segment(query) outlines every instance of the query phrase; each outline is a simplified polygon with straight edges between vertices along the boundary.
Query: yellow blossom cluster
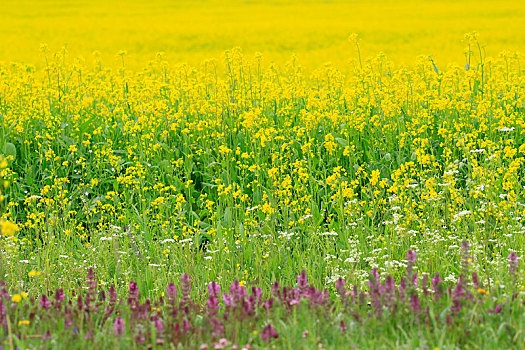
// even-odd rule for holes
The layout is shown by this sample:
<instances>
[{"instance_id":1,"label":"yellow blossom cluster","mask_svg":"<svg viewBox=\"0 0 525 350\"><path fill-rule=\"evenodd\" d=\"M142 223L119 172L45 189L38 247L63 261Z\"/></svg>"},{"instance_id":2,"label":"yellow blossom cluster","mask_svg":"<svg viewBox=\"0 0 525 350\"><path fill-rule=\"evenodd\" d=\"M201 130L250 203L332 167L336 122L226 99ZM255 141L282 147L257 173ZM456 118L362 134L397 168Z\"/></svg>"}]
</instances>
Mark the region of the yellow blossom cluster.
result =
<instances>
[{"instance_id":1,"label":"yellow blossom cluster","mask_svg":"<svg viewBox=\"0 0 525 350\"><path fill-rule=\"evenodd\" d=\"M349 232L357 227L369 230L384 243L406 239L431 228L441 227L445 231L467 227L462 233L489 239L496 229L521 224L523 201L525 79L521 55L505 52L494 58L477 55L475 34L469 34L468 64L437 68L435 60L422 56L412 68L394 66L384 54L366 59L348 75L329 63L307 74L295 58L284 65L261 66L262 56L250 57L235 49L226 52L224 63L209 61L198 67L168 64L161 55L141 70L106 67L102 61L91 67L62 53L50 57L42 71L22 64L0 65L1 108L11 154L3 163L2 178L11 183L1 233L31 242L44 242L51 237L74 237L87 245L95 234L116 227L151 238L166 237L177 240L204 234L210 237L233 232L236 237L282 231L313 232L318 230Z\"/></svg>"}]
</instances>

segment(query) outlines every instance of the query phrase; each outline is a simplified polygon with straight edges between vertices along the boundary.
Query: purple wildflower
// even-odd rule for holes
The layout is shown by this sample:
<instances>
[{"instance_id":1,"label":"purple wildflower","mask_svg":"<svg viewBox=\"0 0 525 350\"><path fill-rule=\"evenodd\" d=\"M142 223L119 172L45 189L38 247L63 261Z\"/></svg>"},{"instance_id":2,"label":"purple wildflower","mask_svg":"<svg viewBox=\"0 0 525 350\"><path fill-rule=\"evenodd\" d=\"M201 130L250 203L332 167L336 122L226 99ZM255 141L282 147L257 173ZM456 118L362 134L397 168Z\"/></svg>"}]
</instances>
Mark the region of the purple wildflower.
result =
<instances>
[{"instance_id":1,"label":"purple wildflower","mask_svg":"<svg viewBox=\"0 0 525 350\"><path fill-rule=\"evenodd\" d=\"M102 289L100 289L98 297L98 300L104 302L106 301L106 294L104 290Z\"/></svg>"},{"instance_id":2,"label":"purple wildflower","mask_svg":"<svg viewBox=\"0 0 525 350\"><path fill-rule=\"evenodd\" d=\"M53 306L57 309L60 309L61 305L62 302L64 298L64 294L63 289L57 289L55 292L54 299L56 300L53 302Z\"/></svg>"},{"instance_id":3,"label":"purple wildflower","mask_svg":"<svg viewBox=\"0 0 525 350\"><path fill-rule=\"evenodd\" d=\"M40 307L44 308L42 309L48 310L50 307L50 302L48 298L45 294L43 294L39 301Z\"/></svg>"},{"instance_id":4,"label":"purple wildflower","mask_svg":"<svg viewBox=\"0 0 525 350\"><path fill-rule=\"evenodd\" d=\"M115 319L113 326L114 335L117 336L124 334L125 330L125 323L123 319L119 316Z\"/></svg>"},{"instance_id":5,"label":"purple wildflower","mask_svg":"<svg viewBox=\"0 0 525 350\"><path fill-rule=\"evenodd\" d=\"M342 303L345 308L347 309L350 307L350 303L347 292L346 283L342 278L339 278L336 282L335 284L337 292L339 295Z\"/></svg>"},{"instance_id":6,"label":"purple wildflower","mask_svg":"<svg viewBox=\"0 0 525 350\"><path fill-rule=\"evenodd\" d=\"M253 286L251 290L252 294L257 302L257 304L260 304L263 292L262 288Z\"/></svg>"},{"instance_id":7,"label":"purple wildflower","mask_svg":"<svg viewBox=\"0 0 525 350\"><path fill-rule=\"evenodd\" d=\"M206 306L208 310L207 313L208 316L215 316L220 308L219 303L216 297L212 295L210 295L206 303Z\"/></svg>"},{"instance_id":8,"label":"purple wildflower","mask_svg":"<svg viewBox=\"0 0 525 350\"><path fill-rule=\"evenodd\" d=\"M502 311L502 307L501 304L497 303L493 309L487 308L487 312L491 314L497 314L501 312Z\"/></svg>"},{"instance_id":9,"label":"purple wildflower","mask_svg":"<svg viewBox=\"0 0 525 350\"><path fill-rule=\"evenodd\" d=\"M417 272L413 273L413 268L417 261L417 254L415 251L409 250L407 253L407 259L406 278L405 283L409 282L412 287L417 288ZM403 288L404 289L406 288L406 284Z\"/></svg>"},{"instance_id":10,"label":"purple wildflower","mask_svg":"<svg viewBox=\"0 0 525 350\"><path fill-rule=\"evenodd\" d=\"M395 290L395 282L394 278L390 275L388 275L385 280L385 288L386 292L390 292L389 293Z\"/></svg>"},{"instance_id":11,"label":"purple wildflower","mask_svg":"<svg viewBox=\"0 0 525 350\"><path fill-rule=\"evenodd\" d=\"M113 312L115 308L115 305L117 300L116 291L114 285L112 284L109 289L108 291L109 295L109 301L108 305L106 305L104 313L105 313L104 322L106 321Z\"/></svg>"},{"instance_id":12,"label":"purple wildflower","mask_svg":"<svg viewBox=\"0 0 525 350\"><path fill-rule=\"evenodd\" d=\"M422 277L421 287L423 291L423 293L426 297L429 293L428 288L428 281L429 277L428 274L424 274L423 279Z\"/></svg>"},{"instance_id":13,"label":"purple wildflower","mask_svg":"<svg viewBox=\"0 0 525 350\"><path fill-rule=\"evenodd\" d=\"M157 337L158 337L162 338L164 335L164 325L161 319L157 318L155 321L155 328Z\"/></svg>"},{"instance_id":14,"label":"purple wildflower","mask_svg":"<svg viewBox=\"0 0 525 350\"><path fill-rule=\"evenodd\" d=\"M77 306L78 310L83 310L84 306L81 294L79 294L77 298Z\"/></svg>"},{"instance_id":15,"label":"purple wildflower","mask_svg":"<svg viewBox=\"0 0 525 350\"><path fill-rule=\"evenodd\" d=\"M214 281L208 284L208 291L209 295L214 297L217 298L220 296L221 288L219 283L218 285L218 283Z\"/></svg>"},{"instance_id":16,"label":"purple wildflower","mask_svg":"<svg viewBox=\"0 0 525 350\"><path fill-rule=\"evenodd\" d=\"M275 298L269 298L269 299L263 302L262 305L266 312L269 313L269 310L273 307L274 299Z\"/></svg>"},{"instance_id":17,"label":"purple wildflower","mask_svg":"<svg viewBox=\"0 0 525 350\"><path fill-rule=\"evenodd\" d=\"M404 293L407 286L406 282L406 278L405 277L401 277L400 282L399 291L401 298L404 298L405 293Z\"/></svg>"},{"instance_id":18,"label":"purple wildflower","mask_svg":"<svg viewBox=\"0 0 525 350\"><path fill-rule=\"evenodd\" d=\"M441 284L443 281L440 277L439 273L436 272L435 276L431 279L431 281L434 291L434 300L438 300L441 296L443 293L442 286Z\"/></svg>"},{"instance_id":19,"label":"purple wildflower","mask_svg":"<svg viewBox=\"0 0 525 350\"><path fill-rule=\"evenodd\" d=\"M230 286L229 290L236 303L242 304L247 295L246 288L243 286L241 286L238 280L235 280Z\"/></svg>"},{"instance_id":20,"label":"purple wildflower","mask_svg":"<svg viewBox=\"0 0 525 350\"><path fill-rule=\"evenodd\" d=\"M51 339L51 334L49 330L48 330L43 334L42 335L42 341L45 342L50 339Z\"/></svg>"},{"instance_id":21,"label":"purple wildflower","mask_svg":"<svg viewBox=\"0 0 525 350\"><path fill-rule=\"evenodd\" d=\"M469 251L470 249L470 245L467 241L463 241L462 244L462 274L467 275L469 274L469 268L470 262L472 258Z\"/></svg>"},{"instance_id":22,"label":"purple wildflower","mask_svg":"<svg viewBox=\"0 0 525 350\"><path fill-rule=\"evenodd\" d=\"M111 285L108 292L109 292L110 300L109 298L110 303L116 303L117 299L115 287L112 283Z\"/></svg>"},{"instance_id":23,"label":"purple wildflower","mask_svg":"<svg viewBox=\"0 0 525 350\"><path fill-rule=\"evenodd\" d=\"M57 289L55 293L55 300L59 303L61 303L62 302L64 298L64 294L63 289Z\"/></svg>"},{"instance_id":24,"label":"purple wildflower","mask_svg":"<svg viewBox=\"0 0 525 350\"><path fill-rule=\"evenodd\" d=\"M335 283L336 290L337 290L339 294L344 294L346 291L346 286L345 288L346 282L340 277Z\"/></svg>"},{"instance_id":25,"label":"purple wildflower","mask_svg":"<svg viewBox=\"0 0 525 350\"><path fill-rule=\"evenodd\" d=\"M176 302L177 294L177 289L174 283L170 283L167 288L166 297L167 295L167 300L169 305L174 306Z\"/></svg>"},{"instance_id":26,"label":"purple wildflower","mask_svg":"<svg viewBox=\"0 0 525 350\"><path fill-rule=\"evenodd\" d=\"M185 319L183 321L183 329L185 333L189 333L191 329L191 326L189 322Z\"/></svg>"},{"instance_id":27,"label":"purple wildflower","mask_svg":"<svg viewBox=\"0 0 525 350\"><path fill-rule=\"evenodd\" d=\"M182 297L181 304L184 305L188 305L190 300L191 284L191 279L189 275L185 273L181 276L181 283Z\"/></svg>"},{"instance_id":28,"label":"purple wildflower","mask_svg":"<svg viewBox=\"0 0 525 350\"><path fill-rule=\"evenodd\" d=\"M94 273L93 268L90 268L88 272L86 284L88 285L88 291L86 294L84 302L86 311L96 311L95 307L93 303L91 303L95 301L95 296L97 293L96 289L97 287L97 283L95 279L94 278Z\"/></svg>"},{"instance_id":29,"label":"purple wildflower","mask_svg":"<svg viewBox=\"0 0 525 350\"><path fill-rule=\"evenodd\" d=\"M2 298L0 298L0 326L1 326L5 329L7 329L6 314L6 308L5 306Z\"/></svg>"},{"instance_id":30,"label":"purple wildflower","mask_svg":"<svg viewBox=\"0 0 525 350\"><path fill-rule=\"evenodd\" d=\"M226 307L227 308L234 308L235 306L235 300L233 296L229 293L224 293L222 297L224 304Z\"/></svg>"},{"instance_id":31,"label":"purple wildflower","mask_svg":"<svg viewBox=\"0 0 525 350\"><path fill-rule=\"evenodd\" d=\"M132 281L129 284L129 286L127 302L128 305L133 306L137 303L139 293L137 283L136 283Z\"/></svg>"},{"instance_id":32,"label":"purple wildflower","mask_svg":"<svg viewBox=\"0 0 525 350\"><path fill-rule=\"evenodd\" d=\"M281 289L278 282L276 280L274 284L272 284L271 290L271 294L275 297L280 298L281 290Z\"/></svg>"},{"instance_id":33,"label":"purple wildflower","mask_svg":"<svg viewBox=\"0 0 525 350\"><path fill-rule=\"evenodd\" d=\"M260 335L261 340L264 342L270 342L272 338L279 338L279 335L275 329L271 324L267 324L262 331Z\"/></svg>"},{"instance_id":34,"label":"purple wildflower","mask_svg":"<svg viewBox=\"0 0 525 350\"><path fill-rule=\"evenodd\" d=\"M372 283L375 283L379 281L379 274L376 268L373 268L371 272L371 277Z\"/></svg>"},{"instance_id":35,"label":"purple wildflower","mask_svg":"<svg viewBox=\"0 0 525 350\"><path fill-rule=\"evenodd\" d=\"M297 284L299 291L301 297L305 296L306 291L309 285L307 278L307 276L305 271L304 268L301 272L301 274L297 276Z\"/></svg>"},{"instance_id":36,"label":"purple wildflower","mask_svg":"<svg viewBox=\"0 0 525 350\"><path fill-rule=\"evenodd\" d=\"M421 311L420 302L417 293L413 292L410 298L410 309L414 314L416 317L420 312Z\"/></svg>"},{"instance_id":37,"label":"purple wildflower","mask_svg":"<svg viewBox=\"0 0 525 350\"><path fill-rule=\"evenodd\" d=\"M410 249L407 253L407 276L411 276L412 274L412 269L415 264L416 264L417 260L417 254L415 251L411 250Z\"/></svg>"},{"instance_id":38,"label":"purple wildflower","mask_svg":"<svg viewBox=\"0 0 525 350\"><path fill-rule=\"evenodd\" d=\"M508 256L509 264L509 271L512 277L515 278L516 272L518 268L518 257L516 253L515 252L511 252Z\"/></svg>"},{"instance_id":39,"label":"purple wildflower","mask_svg":"<svg viewBox=\"0 0 525 350\"><path fill-rule=\"evenodd\" d=\"M144 343L146 339L142 333L142 331L139 331L136 337L136 340L138 344L140 344Z\"/></svg>"},{"instance_id":40,"label":"purple wildflower","mask_svg":"<svg viewBox=\"0 0 525 350\"><path fill-rule=\"evenodd\" d=\"M211 333L212 337L217 337L221 335L224 330L224 325L215 317L209 319L213 326L213 332Z\"/></svg>"},{"instance_id":41,"label":"purple wildflower","mask_svg":"<svg viewBox=\"0 0 525 350\"><path fill-rule=\"evenodd\" d=\"M93 281L94 279L94 271L92 267L90 267L88 273L87 277L88 281Z\"/></svg>"},{"instance_id":42,"label":"purple wildflower","mask_svg":"<svg viewBox=\"0 0 525 350\"><path fill-rule=\"evenodd\" d=\"M475 289L478 289L480 284L479 285L479 280L478 276L476 272L472 272L472 277L473 285Z\"/></svg>"}]
</instances>

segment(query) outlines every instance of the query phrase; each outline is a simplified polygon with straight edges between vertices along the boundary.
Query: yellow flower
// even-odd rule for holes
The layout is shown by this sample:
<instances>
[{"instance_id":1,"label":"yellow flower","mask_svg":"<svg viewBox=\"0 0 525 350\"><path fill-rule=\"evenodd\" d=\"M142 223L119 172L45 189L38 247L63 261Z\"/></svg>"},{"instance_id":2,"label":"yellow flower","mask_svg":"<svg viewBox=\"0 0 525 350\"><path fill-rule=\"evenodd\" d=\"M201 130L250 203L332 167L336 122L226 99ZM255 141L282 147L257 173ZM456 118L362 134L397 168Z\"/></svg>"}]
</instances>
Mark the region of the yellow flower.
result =
<instances>
[{"instance_id":1,"label":"yellow flower","mask_svg":"<svg viewBox=\"0 0 525 350\"><path fill-rule=\"evenodd\" d=\"M30 321L28 320L22 320L18 322L18 326L27 325L31 324L30 323Z\"/></svg>"},{"instance_id":2,"label":"yellow flower","mask_svg":"<svg viewBox=\"0 0 525 350\"><path fill-rule=\"evenodd\" d=\"M30 277L40 276L41 274L41 272L33 270L29 272L28 275Z\"/></svg>"},{"instance_id":3,"label":"yellow flower","mask_svg":"<svg viewBox=\"0 0 525 350\"><path fill-rule=\"evenodd\" d=\"M378 170L373 170L371 175L370 178L370 183L372 186L376 186L379 181L380 173L380 171Z\"/></svg>"},{"instance_id":4,"label":"yellow flower","mask_svg":"<svg viewBox=\"0 0 525 350\"><path fill-rule=\"evenodd\" d=\"M0 229L1 233L7 236L11 236L19 230L19 227L15 224L7 220L4 220L0 221Z\"/></svg>"},{"instance_id":5,"label":"yellow flower","mask_svg":"<svg viewBox=\"0 0 525 350\"><path fill-rule=\"evenodd\" d=\"M22 299L21 295L20 294L16 294L12 296L11 300L16 303L19 303Z\"/></svg>"},{"instance_id":6,"label":"yellow flower","mask_svg":"<svg viewBox=\"0 0 525 350\"><path fill-rule=\"evenodd\" d=\"M488 295L489 293L487 290L480 288L477 290L478 293Z\"/></svg>"}]
</instances>

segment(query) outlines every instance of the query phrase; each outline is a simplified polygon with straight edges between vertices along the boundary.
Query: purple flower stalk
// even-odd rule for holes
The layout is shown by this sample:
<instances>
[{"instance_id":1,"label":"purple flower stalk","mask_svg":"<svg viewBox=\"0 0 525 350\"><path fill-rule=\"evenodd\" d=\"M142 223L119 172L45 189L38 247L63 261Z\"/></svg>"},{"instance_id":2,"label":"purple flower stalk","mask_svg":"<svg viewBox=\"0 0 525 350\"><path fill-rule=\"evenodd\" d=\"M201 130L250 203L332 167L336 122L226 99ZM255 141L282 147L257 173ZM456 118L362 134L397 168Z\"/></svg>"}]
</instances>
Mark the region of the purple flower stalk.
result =
<instances>
[{"instance_id":1,"label":"purple flower stalk","mask_svg":"<svg viewBox=\"0 0 525 350\"><path fill-rule=\"evenodd\" d=\"M214 281L208 284L208 290L209 296L212 296L216 298L219 298L221 290L220 284L218 284L218 283Z\"/></svg>"},{"instance_id":2,"label":"purple flower stalk","mask_svg":"<svg viewBox=\"0 0 525 350\"><path fill-rule=\"evenodd\" d=\"M117 336L119 336L125 333L125 323L123 319L119 316L115 319L113 326L114 335Z\"/></svg>"},{"instance_id":3,"label":"purple flower stalk","mask_svg":"<svg viewBox=\"0 0 525 350\"><path fill-rule=\"evenodd\" d=\"M470 245L467 241L463 241L462 244L462 274L466 276L469 274L469 270L470 262L472 258L470 255Z\"/></svg>"},{"instance_id":4,"label":"purple flower stalk","mask_svg":"<svg viewBox=\"0 0 525 350\"><path fill-rule=\"evenodd\" d=\"M40 307L46 310L48 310L50 307L50 302L48 298L44 293L39 301Z\"/></svg>"},{"instance_id":5,"label":"purple flower stalk","mask_svg":"<svg viewBox=\"0 0 525 350\"><path fill-rule=\"evenodd\" d=\"M478 276L476 272L472 272L472 280L474 288L477 289L479 288L480 284L479 285L479 280Z\"/></svg>"},{"instance_id":6,"label":"purple flower stalk","mask_svg":"<svg viewBox=\"0 0 525 350\"><path fill-rule=\"evenodd\" d=\"M116 303L117 299L115 287L112 283L111 285L108 292L109 292L109 297L110 295L109 302L112 303Z\"/></svg>"},{"instance_id":7,"label":"purple flower stalk","mask_svg":"<svg viewBox=\"0 0 525 350\"><path fill-rule=\"evenodd\" d=\"M443 289L441 285L441 284L443 281L440 277L439 273L436 272L435 276L431 279L431 282L433 287L434 293L434 300L436 301L441 297L443 293Z\"/></svg>"},{"instance_id":8,"label":"purple flower stalk","mask_svg":"<svg viewBox=\"0 0 525 350\"><path fill-rule=\"evenodd\" d=\"M501 312L502 311L502 307L501 304L497 303L493 309L488 308L487 311L488 313L493 314L497 314Z\"/></svg>"},{"instance_id":9,"label":"purple flower stalk","mask_svg":"<svg viewBox=\"0 0 525 350\"><path fill-rule=\"evenodd\" d=\"M166 294L168 303L170 306L174 307L176 303L177 295L177 289L174 283L170 283L167 288Z\"/></svg>"},{"instance_id":10,"label":"purple flower stalk","mask_svg":"<svg viewBox=\"0 0 525 350\"><path fill-rule=\"evenodd\" d=\"M410 298L410 309L414 314L414 316L418 316L421 310L420 303L418 296L416 292L413 292Z\"/></svg>"},{"instance_id":11,"label":"purple flower stalk","mask_svg":"<svg viewBox=\"0 0 525 350\"><path fill-rule=\"evenodd\" d=\"M155 322L155 328L157 337L162 338L164 335L164 325L162 321L162 320L157 318L154 322Z\"/></svg>"},{"instance_id":12,"label":"purple flower stalk","mask_svg":"<svg viewBox=\"0 0 525 350\"><path fill-rule=\"evenodd\" d=\"M97 311L95 310L95 306L93 303L95 300L95 296L97 293L96 289L97 287L97 283L95 279L94 278L94 273L93 268L90 268L88 272L86 285L87 283L88 287L88 293L86 293L86 295L84 303L85 308L87 312L93 311Z\"/></svg>"},{"instance_id":13,"label":"purple flower stalk","mask_svg":"<svg viewBox=\"0 0 525 350\"><path fill-rule=\"evenodd\" d=\"M131 281L129 285L128 295L127 302L128 305L133 306L138 302L138 297L139 293L137 283Z\"/></svg>"},{"instance_id":14,"label":"purple flower stalk","mask_svg":"<svg viewBox=\"0 0 525 350\"><path fill-rule=\"evenodd\" d=\"M211 295L210 295L206 303L206 306L208 310L207 313L208 316L215 316L220 308L219 303L215 296Z\"/></svg>"},{"instance_id":15,"label":"purple flower stalk","mask_svg":"<svg viewBox=\"0 0 525 350\"><path fill-rule=\"evenodd\" d=\"M300 295L302 297L306 296L306 291L309 285L306 273L304 269L303 269L299 275L297 277L297 284Z\"/></svg>"},{"instance_id":16,"label":"purple flower stalk","mask_svg":"<svg viewBox=\"0 0 525 350\"><path fill-rule=\"evenodd\" d=\"M415 251L409 250L407 253L407 275L411 275L413 266L417 263L417 254Z\"/></svg>"},{"instance_id":17,"label":"purple flower stalk","mask_svg":"<svg viewBox=\"0 0 525 350\"><path fill-rule=\"evenodd\" d=\"M516 278L516 272L518 269L518 257L516 253L515 252L511 252L508 256L509 264L509 272L513 278Z\"/></svg>"},{"instance_id":18,"label":"purple flower stalk","mask_svg":"<svg viewBox=\"0 0 525 350\"><path fill-rule=\"evenodd\" d=\"M188 305L190 300L191 284L191 279L188 274L184 273L181 277L182 301L181 299L182 306L183 305Z\"/></svg>"},{"instance_id":19,"label":"purple flower stalk","mask_svg":"<svg viewBox=\"0 0 525 350\"><path fill-rule=\"evenodd\" d=\"M261 340L264 342L270 342L272 338L276 339L279 338L279 335L275 329L271 324L267 324L264 328L260 335Z\"/></svg>"}]
</instances>

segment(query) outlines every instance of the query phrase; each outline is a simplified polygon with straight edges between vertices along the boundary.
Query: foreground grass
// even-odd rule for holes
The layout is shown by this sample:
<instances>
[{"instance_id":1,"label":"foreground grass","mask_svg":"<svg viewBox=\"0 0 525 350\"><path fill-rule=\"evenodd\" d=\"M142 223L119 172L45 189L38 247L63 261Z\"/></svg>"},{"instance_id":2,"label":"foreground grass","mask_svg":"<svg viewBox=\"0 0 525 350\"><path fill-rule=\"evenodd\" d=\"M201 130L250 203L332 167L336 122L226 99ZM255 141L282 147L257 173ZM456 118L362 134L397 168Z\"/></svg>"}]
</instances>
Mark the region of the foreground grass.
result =
<instances>
[{"instance_id":1,"label":"foreground grass","mask_svg":"<svg viewBox=\"0 0 525 350\"><path fill-rule=\"evenodd\" d=\"M109 347L122 348L151 347L160 348L238 349L265 348L372 348L376 349L407 348L525 348L524 293L517 290L518 270L518 257L514 254L509 255L509 267L504 277L506 286L489 292L480 282L477 273L471 271L469 245L465 241L462 245L463 259L459 280L454 284L444 283L439 275L431 276L413 271L418 258L414 251L408 251L406 274L397 282L389 275L382 279L375 268L371 271L367 289L361 290L357 285L352 288L341 278L335 283L336 293L318 290L310 284L304 270L293 287L282 287L276 281L269 290L255 286L245 287L235 280L227 290L218 283L212 282L207 285L207 298L205 302L193 299L190 294L194 284L188 274L181 276L180 286L170 283L161 297L152 300L141 297L137 284L131 281L126 295L118 296L113 285L106 289L99 287L93 269L89 270L84 288L65 292L61 289L29 297L25 293L11 295L4 288L0 300L0 323L2 330L0 341L4 348L50 348L61 349Z\"/></svg>"}]
</instances>

